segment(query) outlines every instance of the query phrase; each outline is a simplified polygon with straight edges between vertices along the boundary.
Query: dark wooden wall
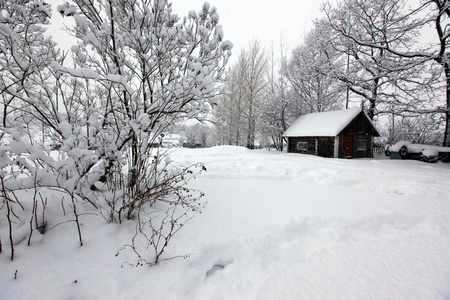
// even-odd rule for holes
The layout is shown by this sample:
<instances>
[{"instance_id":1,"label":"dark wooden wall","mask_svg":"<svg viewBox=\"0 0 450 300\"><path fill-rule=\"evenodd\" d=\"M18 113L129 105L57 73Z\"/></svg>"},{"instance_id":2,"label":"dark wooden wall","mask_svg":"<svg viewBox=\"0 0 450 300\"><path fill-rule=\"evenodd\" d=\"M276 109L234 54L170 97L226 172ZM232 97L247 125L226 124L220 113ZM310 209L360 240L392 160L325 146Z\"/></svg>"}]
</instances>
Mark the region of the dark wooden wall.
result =
<instances>
[{"instance_id":1,"label":"dark wooden wall","mask_svg":"<svg viewBox=\"0 0 450 300\"><path fill-rule=\"evenodd\" d=\"M372 151L372 136L378 136L378 134L367 119L364 114L360 114L339 134L339 139L338 158L369 158L373 156ZM334 157L334 147L335 137L288 137L288 152L295 153L300 153L316 155L324 157ZM308 150L297 150L297 143L300 141L308 141ZM362 145L365 144L364 149L357 147Z\"/></svg>"},{"instance_id":2,"label":"dark wooden wall","mask_svg":"<svg viewBox=\"0 0 450 300\"><path fill-rule=\"evenodd\" d=\"M315 141L315 137L289 137L288 140L288 152L293 153L313 154L314 155L316 154ZM300 141L307 141L308 143L308 150L298 150L297 147L297 142L299 142Z\"/></svg>"},{"instance_id":3,"label":"dark wooden wall","mask_svg":"<svg viewBox=\"0 0 450 300\"><path fill-rule=\"evenodd\" d=\"M318 137L318 155L322 157L327 157L332 158L334 155L334 142L335 138L333 137Z\"/></svg>"},{"instance_id":4,"label":"dark wooden wall","mask_svg":"<svg viewBox=\"0 0 450 300\"><path fill-rule=\"evenodd\" d=\"M288 137L288 152L293 153L300 153L316 155L324 157L333 157L334 151L334 137ZM297 150L297 141L308 141L308 150Z\"/></svg>"},{"instance_id":5,"label":"dark wooden wall","mask_svg":"<svg viewBox=\"0 0 450 300\"><path fill-rule=\"evenodd\" d=\"M362 112L358 117L354 120L342 131L342 135L351 135L353 139L353 154L350 156L353 158L369 158L373 157L372 148L372 135L378 136L378 134L365 116ZM364 150L358 148L358 142L365 142L366 146ZM341 146L343 150L343 146L340 145L339 150L339 157L345 157L345 151L341 150ZM342 143L342 138L340 138L340 143Z\"/></svg>"}]
</instances>

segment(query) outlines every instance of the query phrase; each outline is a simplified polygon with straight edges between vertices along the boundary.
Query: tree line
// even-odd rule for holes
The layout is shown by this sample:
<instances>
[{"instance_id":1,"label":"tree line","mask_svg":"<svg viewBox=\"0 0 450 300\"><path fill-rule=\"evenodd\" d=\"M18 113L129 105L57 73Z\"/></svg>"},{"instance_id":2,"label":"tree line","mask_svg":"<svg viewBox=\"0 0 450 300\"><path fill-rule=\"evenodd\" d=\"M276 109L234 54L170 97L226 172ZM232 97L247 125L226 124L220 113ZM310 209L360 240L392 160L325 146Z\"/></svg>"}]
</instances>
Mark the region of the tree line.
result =
<instances>
[{"instance_id":1,"label":"tree line","mask_svg":"<svg viewBox=\"0 0 450 300\"><path fill-rule=\"evenodd\" d=\"M218 138L220 143L255 147L255 136L259 141L259 145L276 147L280 151L283 147L282 134L293 121L302 114L345 108L351 105L363 105L369 116L383 127L385 144L404 139L419 143L426 143L450 146L450 72L448 47L450 2L442 0L403 1L391 0L374 1L364 0L341 0L336 5L326 4L322 7L322 18L315 20L313 28L305 37L303 43L295 47L289 55L282 41L277 54L273 49L264 50L258 41L251 42L247 49L242 50L236 63L232 66L226 92L220 99L215 111ZM427 44L421 41L425 34L433 39Z\"/></svg>"}]
</instances>

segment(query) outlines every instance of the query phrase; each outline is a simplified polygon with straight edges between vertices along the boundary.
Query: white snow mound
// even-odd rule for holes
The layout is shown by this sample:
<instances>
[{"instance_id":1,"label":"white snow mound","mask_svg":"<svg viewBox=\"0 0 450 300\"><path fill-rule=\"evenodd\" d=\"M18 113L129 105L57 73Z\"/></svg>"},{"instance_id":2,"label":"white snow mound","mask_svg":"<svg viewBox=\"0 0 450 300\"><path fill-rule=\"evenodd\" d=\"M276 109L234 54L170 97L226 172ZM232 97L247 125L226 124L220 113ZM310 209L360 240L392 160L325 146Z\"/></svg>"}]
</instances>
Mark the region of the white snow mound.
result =
<instances>
[{"instance_id":1,"label":"white snow mound","mask_svg":"<svg viewBox=\"0 0 450 300\"><path fill-rule=\"evenodd\" d=\"M207 149L175 149L171 155L171 164L205 163L207 171L190 183L190 187L202 190L208 203L202 213L189 222L172 240L165 257L190 254L187 259L178 258L161 263L153 267L131 267L127 263L133 256L125 251L116 257L116 251L131 240L135 223L108 224L101 218L89 214L81 215L84 246L78 246L75 223L51 224L53 228L43 235L34 233L31 246L26 246L29 220L23 220L22 232L17 232L16 259L12 263L9 259L8 233L4 209L0 211L0 233L4 251L0 255L0 299L288 299L450 299L450 163L425 164L417 161L364 159L360 160L327 159L313 156L261 150L251 151L243 148L226 146ZM53 213L61 210L59 201L47 206Z\"/></svg>"}]
</instances>

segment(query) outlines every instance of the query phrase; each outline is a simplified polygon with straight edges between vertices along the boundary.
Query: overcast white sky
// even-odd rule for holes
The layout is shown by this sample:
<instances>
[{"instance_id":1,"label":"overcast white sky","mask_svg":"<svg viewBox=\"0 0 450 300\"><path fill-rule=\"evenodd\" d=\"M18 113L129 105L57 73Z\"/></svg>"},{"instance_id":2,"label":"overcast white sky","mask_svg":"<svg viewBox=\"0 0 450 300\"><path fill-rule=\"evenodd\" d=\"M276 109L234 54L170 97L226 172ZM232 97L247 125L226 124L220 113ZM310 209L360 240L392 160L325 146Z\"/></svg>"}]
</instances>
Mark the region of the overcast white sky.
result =
<instances>
[{"instance_id":1,"label":"overcast white sky","mask_svg":"<svg viewBox=\"0 0 450 300\"><path fill-rule=\"evenodd\" d=\"M224 31L224 39L229 40L234 44L232 62L236 59L241 49L245 49L253 39L258 39L265 48L269 49L273 45L276 49L280 44L280 39L283 38L285 44L291 49L301 43L304 36L312 27L312 21L320 16L320 6L326 0L267 0L263 1L259 0L209 0L210 5L216 7L220 18L219 22L222 26ZM63 49L68 49L76 42L58 29L61 27L62 17L54 11L52 24L54 24L49 30L49 34L53 36ZM190 10L200 11L205 0L172 0L172 5L175 13L181 18L187 15ZM49 0L54 9L65 0Z\"/></svg>"},{"instance_id":2,"label":"overcast white sky","mask_svg":"<svg viewBox=\"0 0 450 300\"><path fill-rule=\"evenodd\" d=\"M211 0L207 2L216 7L220 18L220 23L223 27L225 38L233 42L234 46L233 56L236 58L242 48L246 48L251 40L258 39L264 47L270 48L272 43L277 47L279 47L281 36L289 48L293 48L301 43L304 36L312 26L313 19L320 17L320 6L326 0L269 0L263 1L259 0ZM189 10L199 10L205 1L203 0L173 0L172 5L175 12L180 16L186 15Z\"/></svg>"}]
</instances>

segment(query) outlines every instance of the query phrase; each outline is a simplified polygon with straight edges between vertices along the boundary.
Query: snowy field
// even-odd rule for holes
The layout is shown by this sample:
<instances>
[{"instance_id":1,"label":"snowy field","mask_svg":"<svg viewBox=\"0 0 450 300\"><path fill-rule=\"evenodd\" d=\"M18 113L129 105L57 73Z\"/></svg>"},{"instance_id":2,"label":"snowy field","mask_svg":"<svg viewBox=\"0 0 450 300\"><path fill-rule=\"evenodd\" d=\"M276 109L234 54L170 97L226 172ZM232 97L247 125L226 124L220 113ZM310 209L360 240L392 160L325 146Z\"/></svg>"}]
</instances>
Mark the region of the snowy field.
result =
<instances>
[{"instance_id":1,"label":"snowy field","mask_svg":"<svg viewBox=\"0 0 450 300\"><path fill-rule=\"evenodd\" d=\"M4 251L0 256L0 299L260 299L450 299L450 163L427 164L423 162L379 159L350 160L332 159L262 150L253 151L236 147L217 147L208 149L177 149L171 156L172 162L185 164L203 161L208 170L191 183L191 187L205 191L207 204L202 213L190 221L171 242L166 256L191 254L188 259L176 258L150 268L128 266L126 254L114 255L131 238L133 226L108 224L100 218L89 214L81 216L84 246L78 247L75 223L60 224L42 236L36 233L30 248L24 240L16 246L16 261L10 262L4 213L0 217L0 230ZM61 209L59 204L48 208L55 212Z\"/></svg>"}]
</instances>

